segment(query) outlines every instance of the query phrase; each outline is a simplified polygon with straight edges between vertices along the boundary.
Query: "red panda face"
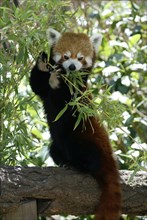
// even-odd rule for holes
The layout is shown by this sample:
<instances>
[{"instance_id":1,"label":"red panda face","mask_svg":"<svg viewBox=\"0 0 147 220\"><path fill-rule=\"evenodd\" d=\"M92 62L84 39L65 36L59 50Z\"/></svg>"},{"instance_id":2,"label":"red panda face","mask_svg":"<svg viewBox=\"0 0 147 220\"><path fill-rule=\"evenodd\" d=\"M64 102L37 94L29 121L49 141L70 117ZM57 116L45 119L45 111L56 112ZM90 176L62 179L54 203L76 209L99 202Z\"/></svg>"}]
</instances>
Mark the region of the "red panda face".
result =
<instances>
[{"instance_id":1,"label":"red panda face","mask_svg":"<svg viewBox=\"0 0 147 220\"><path fill-rule=\"evenodd\" d=\"M81 52L79 52L75 54L72 53L71 50L69 50L67 51L62 53L56 52L54 52L54 54L53 58L56 63L58 63L62 64L63 68L68 71L78 71L84 68L85 69L92 66L93 62L91 57L89 56L85 57Z\"/></svg>"},{"instance_id":2,"label":"red panda face","mask_svg":"<svg viewBox=\"0 0 147 220\"><path fill-rule=\"evenodd\" d=\"M86 68L92 67L93 63L94 53L94 49L90 40L88 36L84 34L66 33L62 35L56 43L53 48L53 58L56 63L60 63L66 71L78 71L84 69L88 69Z\"/></svg>"},{"instance_id":3,"label":"red panda face","mask_svg":"<svg viewBox=\"0 0 147 220\"><path fill-rule=\"evenodd\" d=\"M58 64L62 65L62 66L67 72L72 71L76 71L85 70L91 68L92 68L95 58L95 54L96 50L95 46L97 43L96 39L101 41L101 39L100 35L96 35L96 37L90 38L85 34L81 33L74 33L68 32L61 35L60 33L54 30L49 28L47 31L47 33L50 45L53 47L53 52L52 57L54 61Z\"/></svg>"}]
</instances>

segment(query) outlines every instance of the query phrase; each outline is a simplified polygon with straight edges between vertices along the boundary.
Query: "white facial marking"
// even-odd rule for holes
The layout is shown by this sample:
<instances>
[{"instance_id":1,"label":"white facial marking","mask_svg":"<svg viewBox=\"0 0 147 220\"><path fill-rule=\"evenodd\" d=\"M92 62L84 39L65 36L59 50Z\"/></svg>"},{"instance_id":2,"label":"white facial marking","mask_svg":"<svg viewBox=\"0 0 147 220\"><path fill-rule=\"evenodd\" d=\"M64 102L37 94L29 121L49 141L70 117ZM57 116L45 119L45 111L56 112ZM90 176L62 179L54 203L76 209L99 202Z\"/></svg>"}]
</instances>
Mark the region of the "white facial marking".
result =
<instances>
[{"instance_id":1,"label":"white facial marking","mask_svg":"<svg viewBox=\"0 0 147 220\"><path fill-rule=\"evenodd\" d=\"M71 57L71 53L72 52L68 51L64 54L67 55L69 57Z\"/></svg>"},{"instance_id":2,"label":"white facial marking","mask_svg":"<svg viewBox=\"0 0 147 220\"><path fill-rule=\"evenodd\" d=\"M64 53L64 59L67 60L71 57L71 52L70 51L66 51L68 52Z\"/></svg>"},{"instance_id":3,"label":"white facial marking","mask_svg":"<svg viewBox=\"0 0 147 220\"><path fill-rule=\"evenodd\" d=\"M80 51L77 55L78 60L81 61L84 57Z\"/></svg>"},{"instance_id":4,"label":"white facial marking","mask_svg":"<svg viewBox=\"0 0 147 220\"><path fill-rule=\"evenodd\" d=\"M71 58L63 62L63 66L65 70L70 70L69 67L72 63L75 67L75 70L73 71L77 71L81 69L83 65L82 65L81 61L80 63L77 59L73 59Z\"/></svg>"},{"instance_id":5,"label":"white facial marking","mask_svg":"<svg viewBox=\"0 0 147 220\"><path fill-rule=\"evenodd\" d=\"M87 64L86 67L91 67L92 65L92 61L91 57L88 56L86 57L85 58Z\"/></svg>"},{"instance_id":6,"label":"white facial marking","mask_svg":"<svg viewBox=\"0 0 147 220\"><path fill-rule=\"evenodd\" d=\"M57 63L61 58L62 57L60 53L55 53L53 57L53 60Z\"/></svg>"},{"instance_id":7,"label":"white facial marking","mask_svg":"<svg viewBox=\"0 0 147 220\"><path fill-rule=\"evenodd\" d=\"M80 51L77 55L77 58L83 57L83 56Z\"/></svg>"}]
</instances>

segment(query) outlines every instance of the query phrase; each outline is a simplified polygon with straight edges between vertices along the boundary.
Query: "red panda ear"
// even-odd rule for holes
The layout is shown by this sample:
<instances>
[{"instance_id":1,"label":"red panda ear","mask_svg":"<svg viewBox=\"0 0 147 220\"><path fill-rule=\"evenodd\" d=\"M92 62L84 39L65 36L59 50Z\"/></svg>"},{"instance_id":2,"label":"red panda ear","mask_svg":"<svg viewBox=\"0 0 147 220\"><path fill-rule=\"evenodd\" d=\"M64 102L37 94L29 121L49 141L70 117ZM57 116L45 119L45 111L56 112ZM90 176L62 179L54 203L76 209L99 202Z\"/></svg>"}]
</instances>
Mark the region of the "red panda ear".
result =
<instances>
[{"instance_id":1,"label":"red panda ear","mask_svg":"<svg viewBox=\"0 0 147 220\"><path fill-rule=\"evenodd\" d=\"M57 31L51 28L48 28L46 32L48 41L49 41L49 45L51 46L56 43L61 36L61 34Z\"/></svg>"},{"instance_id":2,"label":"red panda ear","mask_svg":"<svg viewBox=\"0 0 147 220\"><path fill-rule=\"evenodd\" d=\"M102 41L102 35L100 34L95 34L91 36L90 39L94 47L96 53L97 52Z\"/></svg>"}]
</instances>

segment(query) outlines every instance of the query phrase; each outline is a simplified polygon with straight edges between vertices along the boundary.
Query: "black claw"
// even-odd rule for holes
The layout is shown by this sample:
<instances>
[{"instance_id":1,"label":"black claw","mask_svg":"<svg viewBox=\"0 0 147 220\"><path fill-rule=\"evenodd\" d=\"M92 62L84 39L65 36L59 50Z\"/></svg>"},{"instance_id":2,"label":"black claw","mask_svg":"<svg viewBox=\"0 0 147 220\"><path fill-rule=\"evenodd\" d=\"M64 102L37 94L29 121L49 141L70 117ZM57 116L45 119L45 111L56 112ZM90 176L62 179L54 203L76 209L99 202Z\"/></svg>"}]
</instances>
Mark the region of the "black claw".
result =
<instances>
[{"instance_id":1,"label":"black claw","mask_svg":"<svg viewBox=\"0 0 147 220\"><path fill-rule=\"evenodd\" d=\"M53 69L49 63L47 63L46 68L50 71L54 70Z\"/></svg>"},{"instance_id":2,"label":"black claw","mask_svg":"<svg viewBox=\"0 0 147 220\"><path fill-rule=\"evenodd\" d=\"M39 60L40 58L43 62L47 62L48 58L48 55L44 52L40 52L39 55Z\"/></svg>"}]
</instances>

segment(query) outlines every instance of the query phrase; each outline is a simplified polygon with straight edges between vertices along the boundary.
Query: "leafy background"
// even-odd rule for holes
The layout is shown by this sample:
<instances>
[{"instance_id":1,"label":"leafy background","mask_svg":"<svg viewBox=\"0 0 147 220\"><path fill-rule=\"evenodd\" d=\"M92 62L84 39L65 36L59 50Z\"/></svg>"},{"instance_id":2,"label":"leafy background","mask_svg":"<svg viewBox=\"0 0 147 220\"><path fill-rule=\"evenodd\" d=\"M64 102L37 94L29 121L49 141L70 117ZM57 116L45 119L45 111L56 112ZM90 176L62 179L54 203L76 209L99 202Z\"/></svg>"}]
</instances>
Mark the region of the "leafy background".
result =
<instances>
[{"instance_id":1,"label":"leafy background","mask_svg":"<svg viewBox=\"0 0 147 220\"><path fill-rule=\"evenodd\" d=\"M46 51L49 55L49 46L46 37L46 29L50 26L62 32L70 30L77 32L82 32L86 33L90 36L94 33L101 33L104 37L100 48L95 66L89 82L93 91L94 98L98 104L98 110L105 125L107 126L113 148L118 158L120 169L134 170L134 174L139 170L147 170L147 163L147 92L146 88L147 84L147 69L146 65L147 49L147 22L147 14L145 9L147 6L147 2L134 0L128 1L83 1L73 0L69 1L55 0L51 1L41 0L37 0L19 1L19 7L7 0L4 3L0 2L0 35L1 39L0 48L0 80L1 84L0 95L1 99L0 106L0 164L13 165L41 166L54 165L48 154L49 136L48 129L40 100L33 93L29 85L29 79L30 71L40 51ZM130 220L146 219L146 217L124 216L123 219ZM53 219L73 219L73 217L60 217L58 216ZM90 216L77 218L80 219L93 219Z\"/></svg>"}]
</instances>

